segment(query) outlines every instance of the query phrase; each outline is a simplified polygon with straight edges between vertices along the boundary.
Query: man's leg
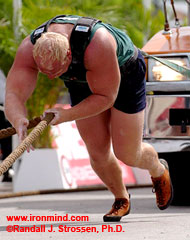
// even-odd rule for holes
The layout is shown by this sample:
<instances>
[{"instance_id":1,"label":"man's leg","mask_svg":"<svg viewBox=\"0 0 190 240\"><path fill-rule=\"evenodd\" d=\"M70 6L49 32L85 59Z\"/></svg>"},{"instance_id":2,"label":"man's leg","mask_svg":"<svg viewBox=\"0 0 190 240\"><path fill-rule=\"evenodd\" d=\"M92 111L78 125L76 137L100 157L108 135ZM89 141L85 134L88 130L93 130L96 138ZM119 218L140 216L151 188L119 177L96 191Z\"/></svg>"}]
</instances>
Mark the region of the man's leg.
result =
<instances>
[{"instance_id":1,"label":"man's leg","mask_svg":"<svg viewBox=\"0 0 190 240\"><path fill-rule=\"evenodd\" d=\"M120 111L114 108L112 108L111 118L112 134L114 152L118 159L119 159L129 166L136 167L149 170L151 177L157 177L163 174L165 167L159 162L158 155L154 148L149 144L142 142L143 135L144 117L144 111L134 114L127 114Z\"/></svg>"},{"instance_id":2,"label":"man's leg","mask_svg":"<svg viewBox=\"0 0 190 240\"><path fill-rule=\"evenodd\" d=\"M144 117L144 111L139 112L134 114L127 114L120 111L112 107L111 114L111 128L114 153L115 153L116 157L122 161L126 164L133 167L137 167L148 170L152 178L153 183L155 187L157 200L157 204L160 209L165 209L170 204L172 197L172 187L170 179L169 173L164 164L159 161L157 152L155 150L151 145L142 142L143 135Z\"/></svg>"},{"instance_id":3,"label":"man's leg","mask_svg":"<svg viewBox=\"0 0 190 240\"><path fill-rule=\"evenodd\" d=\"M80 134L86 145L89 154L92 167L96 173L112 193L114 194L115 198L124 198L128 199L129 197L125 186L123 182L122 175L122 171L120 166L116 158L112 152L110 146L111 146L110 127L110 110L109 110L97 116L82 120L77 120L77 126Z\"/></svg>"}]
</instances>

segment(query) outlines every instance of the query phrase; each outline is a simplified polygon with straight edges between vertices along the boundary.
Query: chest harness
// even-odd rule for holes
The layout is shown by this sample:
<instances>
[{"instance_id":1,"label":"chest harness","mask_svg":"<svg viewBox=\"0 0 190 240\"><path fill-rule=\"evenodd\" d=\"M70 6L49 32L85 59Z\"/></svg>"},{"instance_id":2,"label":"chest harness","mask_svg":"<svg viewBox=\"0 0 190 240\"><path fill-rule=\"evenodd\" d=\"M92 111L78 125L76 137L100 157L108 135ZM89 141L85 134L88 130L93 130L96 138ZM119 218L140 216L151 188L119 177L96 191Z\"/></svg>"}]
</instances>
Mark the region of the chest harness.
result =
<instances>
[{"instance_id":1,"label":"chest harness","mask_svg":"<svg viewBox=\"0 0 190 240\"><path fill-rule=\"evenodd\" d=\"M75 80L78 82L86 82L86 70L84 66L84 52L90 41L91 30L96 23L100 22L102 21L92 18L84 17L80 17L76 22L71 33L70 42L72 57L72 61L67 72L60 76L62 78L67 82L72 82L70 81ZM54 22L57 18L63 18L68 16L66 15L60 15L53 18L39 26L33 33L31 39L31 43L35 44L37 39L40 38L42 33L47 32L47 30L50 24Z\"/></svg>"}]
</instances>

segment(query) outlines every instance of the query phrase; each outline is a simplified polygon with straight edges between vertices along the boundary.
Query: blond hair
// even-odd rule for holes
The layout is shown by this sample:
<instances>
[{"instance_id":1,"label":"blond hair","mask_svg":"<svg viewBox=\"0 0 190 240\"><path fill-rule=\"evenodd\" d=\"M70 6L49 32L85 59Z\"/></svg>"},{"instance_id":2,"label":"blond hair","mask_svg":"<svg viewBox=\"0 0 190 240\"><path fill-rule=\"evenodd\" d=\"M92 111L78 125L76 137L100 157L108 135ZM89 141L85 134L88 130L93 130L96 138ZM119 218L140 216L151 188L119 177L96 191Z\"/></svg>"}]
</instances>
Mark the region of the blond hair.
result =
<instances>
[{"instance_id":1,"label":"blond hair","mask_svg":"<svg viewBox=\"0 0 190 240\"><path fill-rule=\"evenodd\" d=\"M69 42L66 36L63 35L58 33L52 32L45 32L47 33L43 33L39 39L36 42L33 49L33 55L35 59L38 55L41 59L41 63L42 65L45 64L46 61L49 60L52 62L53 62L56 60L60 61L63 65L66 60L69 48Z\"/></svg>"}]
</instances>

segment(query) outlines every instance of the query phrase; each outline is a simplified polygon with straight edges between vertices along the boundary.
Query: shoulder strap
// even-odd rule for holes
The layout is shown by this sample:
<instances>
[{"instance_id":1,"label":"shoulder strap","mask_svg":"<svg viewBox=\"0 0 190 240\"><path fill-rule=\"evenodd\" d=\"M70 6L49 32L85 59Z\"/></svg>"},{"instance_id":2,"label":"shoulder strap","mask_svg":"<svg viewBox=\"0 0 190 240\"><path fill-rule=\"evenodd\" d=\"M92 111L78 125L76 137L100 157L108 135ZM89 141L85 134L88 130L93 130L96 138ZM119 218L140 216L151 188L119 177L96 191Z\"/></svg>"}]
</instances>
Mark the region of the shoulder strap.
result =
<instances>
[{"instance_id":1,"label":"shoulder strap","mask_svg":"<svg viewBox=\"0 0 190 240\"><path fill-rule=\"evenodd\" d=\"M72 55L72 61L74 64L77 63L83 63L84 52L90 40L90 36L93 26L97 23L102 21L93 18L83 17L82 17L78 19L72 31L70 40Z\"/></svg>"},{"instance_id":2,"label":"shoulder strap","mask_svg":"<svg viewBox=\"0 0 190 240\"><path fill-rule=\"evenodd\" d=\"M42 33L47 32L47 30L50 24L57 18L61 17L65 17L67 15L58 15L56 16L51 19L47 21L41 25L35 30L34 31L32 34L31 39L32 44L35 44L37 39L40 38Z\"/></svg>"}]
</instances>

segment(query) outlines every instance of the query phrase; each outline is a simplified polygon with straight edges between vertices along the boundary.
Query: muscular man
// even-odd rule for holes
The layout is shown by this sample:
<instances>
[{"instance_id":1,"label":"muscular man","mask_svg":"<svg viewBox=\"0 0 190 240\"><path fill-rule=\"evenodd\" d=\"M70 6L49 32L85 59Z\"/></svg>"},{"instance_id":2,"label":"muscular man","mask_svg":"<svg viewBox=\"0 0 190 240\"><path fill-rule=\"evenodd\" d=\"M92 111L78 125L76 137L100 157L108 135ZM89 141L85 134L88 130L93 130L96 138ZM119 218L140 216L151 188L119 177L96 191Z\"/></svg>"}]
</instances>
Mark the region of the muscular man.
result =
<instances>
[{"instance_id":1,"label":"muscular man","mask_svg":"<svg viewBox=\"0 0 190 240\"><path fill-rule=\"evenodd\" d=\"M93 19L70 15L63 15L54 18L39 27L29 36L25 38L18 49L13 65L8 75L6 90L6 116L16 129L21 141L26 135L26 128L28 124L25 103L35 88L39 70L51 79L60 77L64 80L70 94L72 105L71 109L56 108L50 109L45 112L53 112L55 116L52 125L75 120L80 134L86 145L89 154L92 167L97 174L114 196L115 201L111 209L104 217L104 221L119 221L121 217L128 214L130 210L130 201L128 193L122 179L122 173L118 159L129 166L147 169L151 176L156 194L157 206L161 209L167 208L172 200L172 186L166 161L159 161L157 153L151 145L142 142L145 103L145 65L143 57L126 34L120 30L112 26ZM112 142L113 152L110 147Z\"/></svg>"}]
</instances>

